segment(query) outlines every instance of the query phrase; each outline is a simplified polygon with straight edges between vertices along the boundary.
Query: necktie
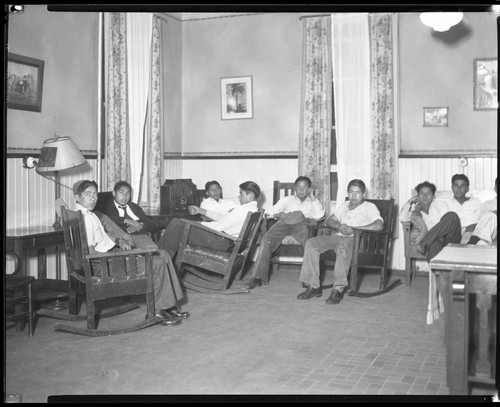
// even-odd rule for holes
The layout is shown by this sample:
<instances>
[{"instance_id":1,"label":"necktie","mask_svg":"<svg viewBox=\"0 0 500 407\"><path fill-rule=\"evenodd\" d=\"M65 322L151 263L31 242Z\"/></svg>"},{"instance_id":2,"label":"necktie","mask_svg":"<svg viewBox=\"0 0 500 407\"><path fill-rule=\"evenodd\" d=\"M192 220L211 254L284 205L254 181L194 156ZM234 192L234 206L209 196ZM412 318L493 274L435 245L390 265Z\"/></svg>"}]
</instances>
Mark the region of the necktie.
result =
<instances>
[{"instance_id":1,"label":"necktie","mask_svg":"<svg viewBox=\"0 0 500 407\"><path fill-rule=\"evenodd\" d=\"M122 206L118 205L118 207L124 210L124 217L129 219L133 219L132 218L128 213L127 210L127 206Z\"/></svg>"}]
</instances>

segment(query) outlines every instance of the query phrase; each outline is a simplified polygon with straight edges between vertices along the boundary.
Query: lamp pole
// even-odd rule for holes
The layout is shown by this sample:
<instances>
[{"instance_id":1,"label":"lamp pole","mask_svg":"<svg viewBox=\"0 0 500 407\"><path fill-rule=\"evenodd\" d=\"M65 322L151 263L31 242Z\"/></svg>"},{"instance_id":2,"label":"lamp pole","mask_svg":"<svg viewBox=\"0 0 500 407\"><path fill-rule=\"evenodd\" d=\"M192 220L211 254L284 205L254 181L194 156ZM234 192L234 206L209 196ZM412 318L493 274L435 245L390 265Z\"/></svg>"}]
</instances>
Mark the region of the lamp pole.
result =
<instances>
[{"instance_id":1,"label":"lamp pole","mask_svg":"<svg viewBox=\"0 0 500 407\"><path fill-rule=\"evenodd\" d=\"M55 201L57 201L60 197L60 188L59 175L58 171L54 171L55 187ZM56 210L56 219L52 226L55 230L61 230L62 228L60 221L60 218Z\"/></svg>"}]
</instances>

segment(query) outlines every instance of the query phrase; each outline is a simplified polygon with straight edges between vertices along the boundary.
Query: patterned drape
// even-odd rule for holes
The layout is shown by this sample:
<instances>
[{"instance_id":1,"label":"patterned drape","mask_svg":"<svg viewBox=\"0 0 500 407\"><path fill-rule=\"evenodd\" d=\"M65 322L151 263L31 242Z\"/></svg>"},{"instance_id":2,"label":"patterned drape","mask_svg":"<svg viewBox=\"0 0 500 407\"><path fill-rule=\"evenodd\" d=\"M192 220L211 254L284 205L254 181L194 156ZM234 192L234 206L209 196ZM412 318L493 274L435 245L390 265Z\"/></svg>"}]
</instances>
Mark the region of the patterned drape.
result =
<instances>
[{"instance_id":1,"label":"patterned drape","mask_svg":"<svg viewBox=\"0 0 500 407\"><path fill-rule=\"evenodd\" d=\"M144 163L141 180L141 188L140 203L144 208L160 209L160 189L162 178L163 148L161 128L162 116L161 93L162 95L161 80L161 27L162 21L158 16L153 17L152 35L151 62L150 91L148 105L148 109Z\"/></svg>"},{"instance_id":2,"label":"patterned drape","mask_svg":"<svg viewBox=\"0 0 500 407\"><path fill-rule=\"evenodd\" d=\"M318 199L329 214L330 200L330 168L332 113L332 102L331 98L332 90L331 21L329 17L312 17L303 19L303 42L302 77L301 111L299 141L299 165L298 169L299 175L304 175L310 177L314 186L319 190Z\"/></svg>"},{"instance_id":3,"label":"patterned drape","mask_svg":"<svg viewBox=\"0 0 500 407\"><path fill-rule=\"evenodd\" d=\"M394 117L394 86L393 63L392 15L385 14L369 14L369 21L371 57L370 65L371 83L372 137L371 141L372 161L371 197L381 199L395 198L395 140Z\"/></svg>"},{"instance_id":4,"label":"patterned drape","mask_svg":"<svg viewBox=\"0 0 500 407\"><path fill-rule=\"evenodd\" d=\"M107 77L106 132L105 155L106 178L101 190L106 191L112 190L115 182L121 179L126 180L130 179L128 136L129 131L128 126L127 75L126 13L109 13L109 40Z\"/></svg>"}]
</instances>

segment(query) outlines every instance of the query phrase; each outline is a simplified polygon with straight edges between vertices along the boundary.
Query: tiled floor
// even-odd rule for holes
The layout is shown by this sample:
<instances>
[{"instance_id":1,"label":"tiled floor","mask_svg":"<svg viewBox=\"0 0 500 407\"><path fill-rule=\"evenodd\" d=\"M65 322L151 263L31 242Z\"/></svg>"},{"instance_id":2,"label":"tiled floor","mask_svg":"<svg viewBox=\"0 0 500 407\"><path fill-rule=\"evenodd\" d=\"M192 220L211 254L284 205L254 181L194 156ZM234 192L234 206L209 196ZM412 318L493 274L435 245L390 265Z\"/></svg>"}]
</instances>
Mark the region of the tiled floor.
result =
<instances>
[{"instance_id":1,"label":"tiled floor","mask_svg":"<svg viewBox=\"0 0 500 407\"><path fill-rule=\"evenodd\" d=\"M55 331L50 327L57 321L47 318L40 318L33 338L28 338L26 333L10 329L6 333L6 392L21 394L23 402L47 401L48 395L129 394L197 395L201 394L264 395L447 395L444 338L444 317L439 318L433 325L426 325L428 280L419 276L409 287L402 285L383 295L369 298L347 297L338 305L325 305L329 289L321 297L299 302L296 297L301 291L296 270L281 270L272 277L270 285L257 288L249 294L211 295L187 291L188 301L181 307L193 315L179 326L169 327L154 326L138 332L108 337L93 338ZM102 320L100 324L128 324L143 317L146 311L142 308L109 320ZM363 291L375 290L378 278L368 273L362 282Z\"/></svg>"}]
</instances>

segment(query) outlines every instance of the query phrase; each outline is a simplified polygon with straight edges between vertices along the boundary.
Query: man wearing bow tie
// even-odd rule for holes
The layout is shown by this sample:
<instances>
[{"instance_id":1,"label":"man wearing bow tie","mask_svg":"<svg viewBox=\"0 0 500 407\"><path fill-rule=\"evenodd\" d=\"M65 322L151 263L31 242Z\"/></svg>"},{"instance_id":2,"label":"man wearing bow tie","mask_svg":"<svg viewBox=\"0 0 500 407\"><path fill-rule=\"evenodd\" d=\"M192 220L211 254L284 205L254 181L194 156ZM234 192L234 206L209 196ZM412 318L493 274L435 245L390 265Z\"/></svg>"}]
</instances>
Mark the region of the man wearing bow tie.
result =
<instances>
[{"instance_id":1,"label":"man wearing bow tie","mask_svg":"<svg viewBox=\"0 0 500 407\"><path fill-rule=\"evenodd\" d=\"M117 224L123 231L132 236L134 242L134 246L140 248L147 248L156 246L149 235L149 233L154 233L156 229L156 225L144 212L140 206L130 201L132 192L132 187L127 181L118 181L115 185L113 191L114 200L109 202L106 212L109 218Z\"/></svg>"}]
</instances>

